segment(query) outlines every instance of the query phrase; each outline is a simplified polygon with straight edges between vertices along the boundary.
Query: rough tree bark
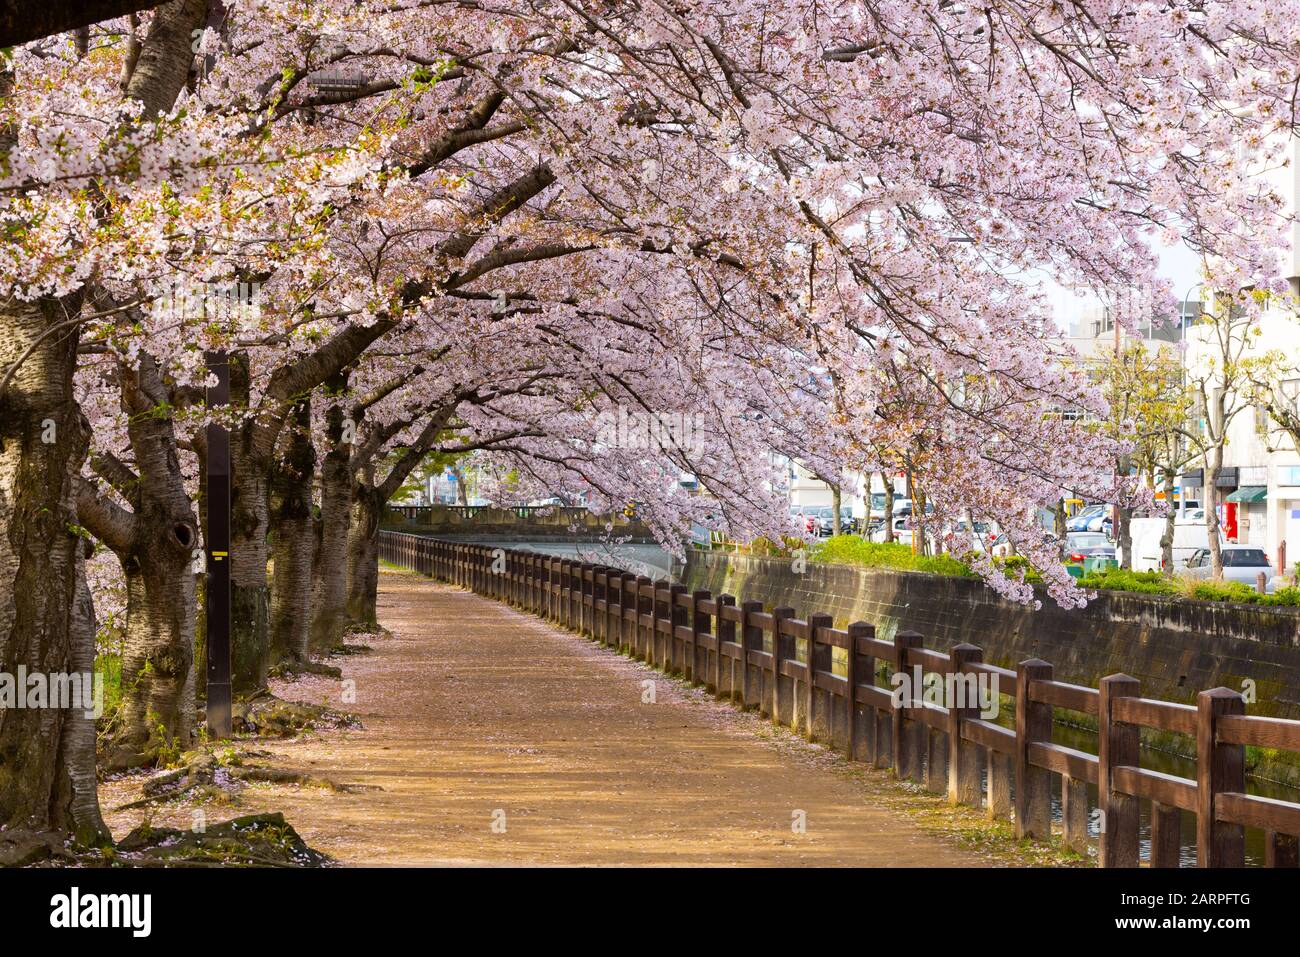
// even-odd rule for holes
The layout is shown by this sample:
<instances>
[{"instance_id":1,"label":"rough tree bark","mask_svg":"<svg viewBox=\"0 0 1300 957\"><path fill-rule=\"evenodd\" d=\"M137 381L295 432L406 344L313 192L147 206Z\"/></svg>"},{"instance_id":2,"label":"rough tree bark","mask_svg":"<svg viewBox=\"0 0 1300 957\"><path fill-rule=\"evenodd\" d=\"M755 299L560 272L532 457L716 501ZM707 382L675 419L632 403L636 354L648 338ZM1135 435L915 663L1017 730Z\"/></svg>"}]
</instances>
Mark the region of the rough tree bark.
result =
<instances>
[{"instance_id":1,"label":"rough tree bark","mask_svg":"<svg viewBox=\"0 0 1300 957\"><path fill-rule=\"evenodd\" d=\"M250 373L247 354L231 354L231 406L248 412L248 418L232 436L232 525L231 530L232 626L232 684L234 693L248 695L264 689L270 660L269 587L267 571L271 473L276 442L296 396L304 395L351 365L367 347L397 324L388 318L366 326L350 326L309 355L276 369L271 375L259 409L250 405Z\"/></svg>"},{"instance_id":2,"label":"rough tree bark","mask_svg":"<svg viewBox=\"0 0 1300 957\"><path fill-rule=\"evenodd\" d=\"M299 666L307 661L311 620L312 576L315 545L315 531L313 526L311 480L315 469L316 453L311 440L311 414L310 397L296 403L285 436L284 451L276 464L271 487L272 557L274 570L271 587L271 648L270 665Z\"/></svg>"},{"instance_id":3,"label":"rough tree bark","mask_svg":"<svg viewBox=\"0 0 1300 957\"><path fill-rule=\"evenodd\" d=\"M1165 517L1165 526L1160 540L1161 552L1161 571L1168 576L1172 576L1175 571L1173 564L1173 546L1177 513L1174 504L1174 493L1175 475L1174 470L1166 468L1163 472L1163 485L1165 496L1165 501L1169 509Z\"/></svg>"},{"instance_id":4,"label":"rough tree bark","mask_svg":"<svg viewBox=\"0 0 1300 957\"><path fill-rule=\"evenodd\" d=\"M143 102L146 118L169 111L186 83L195 55L193 51L193 32L203 26L207 11L207 0L172 0L158 8L151 22L126 90L126 96Z\"/></svg>"},{"instance_id":5,"label":"rough tree bark","mask_svg":"<svg viewBox=\"0 0 1300 957\"><path fill-rule=\"evenodd\" d=\"M360 465L360 473L354 486L351 505L348 550L348 616L355 625L372 629L378 627L376 609L378 573L378 532L383 511L387 503L433 447L455 411L455 402L436 410L416 440L403 453L389 471L382 482L375 482L372 459L365 457Z\"/></svg>"},{"instance_id":6,"label":"rough tree bark","mask_svg":"<svg viewBox=\"0 0 1300 957\"><path fill-rule=\"evenodd\" d=\"M1212 565L1212 578L1219 582L1223 577L1223 569L1218 508L1218 481L1222 469L1223 451L1221 444L1216 444L1211 452L1210 467L1206 470L1204 505L1208 544Z\"/></svg>"},{"instance_id":7,"label":"rough tree bark","mask_svg":"<svg viewBox=\"0 0 1300 957\"><path fill-rule=\"evenodd\" d=\"M155 359L142 352L136 368L119 366L123 408L129 418L128 433L136 471L108 454L92 459L95 470L127 500L130 512L97 493L88 481L79 484L79 515L83 524L115 552L122 565L126 582L127 605L122 657L123 703L121 722L113 734L106 761L111 769L153 763L164 750L191 746L195 706L193 665L197 604L194 557L198 544L198 525L179 462L173 420L165 411L171 399Z\"/></svg>"},{"instance_id":8,"label":"rough tree bark","mask_svg":"<svg viewBox=\"0 0 1300 957\"><path fill-rule=\"evenodd\" d=\"M329 448L320 466L320 514L319 537L313 574L312 613L310 651L322 654L338 644L347 625L347 570L349 515L353 481L350 463L353 443L344 441L347 431L355 428L355 423L346 426L347 414L343 401L334 401L326 411L326 429ZM338 395L346 391L348 376L341 374L326 384L331 393Z\"/></svg>"},{"instance_id":9,"label":"rough tree bark","mask_svg":"<svg viewBox=\"0 0 1300 957\"><path fill-rule=\"evenodd\" d=\"M161 5L155 0L77 0L73 3L66 0L48 0L44 2L22 2L18 0L5 0L0 6L0 46L15 46L26 42L155 7Z\"/></svg>"},{"instance_id":10,"label":"rough tree bark","mask_svg":"<svg viewBox=\"0 0 1300 957\"><path fill-rule=\"evenodd\" d=\"M264 457L259 423L251 417L233 433L231 444L231 654L232 688L235 694L251 694L265 688L270 655L268 557L270 463ZM231 405L236 408L249 409L250 373L247 354L233 353L230 357Z\"/></svg>"},{"instance_id":11,"label":"rough tree bark","mask_svg":"<svg viewBox=\"0 0 1300 957\"><path fill-rule=\"evenodd\" d=\"M377 628L378 532L384 504L380 493L370 482L363 480L355 483L350 504L347 557L347 613L351 624L360 628L370 630Z\"/></svg>"},{"instance_id":12,"label":"rough tree bark","mask_svg":"<svg viewBox=\"0 0 1300 957\"><path fill-rule=\"evenodd\" d=\"M0 369L7 370L21 355L28 354L0 398L0 671L13 675L21 664L31 673L66 674L85 664L85 608L76 604L80 589L78 573L82 541L77 527L73 485L88 448L89 430L72 394L79 334L75 324L60 333L46 334L81 308L79 295L66 300L8 301L0 305ZM94 793L85 791L85 782L95 777L94 750L84 748L84 726L71 708L0 708L0 827L71 834L85 844L98 844L107 838Z\"/></svg>"},{"instance_id":13,"label":"rough tree bark","mask_svg":"<svg viewBox=\"0 0 1300 957\"><path fill-rule=\"evenodd\" d=\"M884 486L884 507L883 511L884 531L884 542L895 542L894 521L894 488L892 476L887 472L882 472L881 476Z\"/></svg>"}]
</instances>

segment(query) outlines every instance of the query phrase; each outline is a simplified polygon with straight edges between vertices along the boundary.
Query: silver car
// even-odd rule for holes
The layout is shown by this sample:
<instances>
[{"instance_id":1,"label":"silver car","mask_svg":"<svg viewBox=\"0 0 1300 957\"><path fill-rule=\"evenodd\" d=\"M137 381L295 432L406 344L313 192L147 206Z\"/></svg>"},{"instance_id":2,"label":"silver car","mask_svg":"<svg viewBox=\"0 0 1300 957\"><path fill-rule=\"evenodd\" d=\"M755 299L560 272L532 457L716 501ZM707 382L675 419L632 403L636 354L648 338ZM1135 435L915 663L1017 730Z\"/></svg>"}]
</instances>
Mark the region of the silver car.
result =
<instances>
[{"instance_id":1,"label":"silver car","mask_svg":"<svg viewBox=\"0 0 1300 957\"><path fill-rule=\"evenodd\" d=\"M1257 583L1257 576L1262 572L1265 576L1267 593L1273 593L1282 584L1263 549L1256 546L1237 544L1223 544L1221 548L1224 581L1240 582L1254 587ZM1209 547L1196 550L1187 560L1187 577L1199 580L1212 580L1212 559Z\"/></svg>"}]
</instances>

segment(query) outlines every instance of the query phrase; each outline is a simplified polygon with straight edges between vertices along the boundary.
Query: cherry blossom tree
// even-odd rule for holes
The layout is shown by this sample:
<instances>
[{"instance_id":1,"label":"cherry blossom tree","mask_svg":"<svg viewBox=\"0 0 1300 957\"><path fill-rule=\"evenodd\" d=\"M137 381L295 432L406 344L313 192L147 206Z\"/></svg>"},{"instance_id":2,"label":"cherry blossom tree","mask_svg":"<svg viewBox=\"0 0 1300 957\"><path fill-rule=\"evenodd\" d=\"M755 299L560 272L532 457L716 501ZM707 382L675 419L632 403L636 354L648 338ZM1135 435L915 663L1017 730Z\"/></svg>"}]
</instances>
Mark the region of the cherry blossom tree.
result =
<instances>
[{"instance_id":1,"label":"cherry blossom tree","mask_svg":"<svg viewBox=\"0 0 1300 957\"><path fill-rule=\"evenodd\" d=\"M0 659L56 671L84 652L83 527L121 559L133 675L121 753L148 758L153 715L165 715L159 740L186 741L193 689L195 501L201 498L204 350L232 355L234 659L237 691L262 689L269 667L331 645L349 619L374 623L375 534L382 507L427 453L474 452L503 503L543 490L580 492L601 511L632 503L672 548L689 522L754 536L789 532L776 456L796 457L821 475L908 469L941 521L996 520L1064 605L1084 601L1029 513L1068 486L1114 500L1130 493L1108 474L1124 443L1067 427L1061 409L1106 413L1102 391L1062 360L1042 281L1101 291L1136 289L1122 323L1171 311L1156 272L1156 244L1180 239L1201 253L1215 294L1277 289L1283 204L1254 173L1293 129L1300 23L1295 3L998 0L977 6L916 0L684 2L317 3L175 0L153 11L17 48L1 80L0 276ZM0 823L100 833L86 800L84 729L56 714L0 713L0 753L17 755L0 778ZM978 568L1005 595L1035 601L1029 586L986 562ZM223 311L213 286L256 288L256 309ZM176 309L176 289L196 287L198 309ZM703 495L681 489L682 472L696 476Z\"/></svg>"}]
</instances>

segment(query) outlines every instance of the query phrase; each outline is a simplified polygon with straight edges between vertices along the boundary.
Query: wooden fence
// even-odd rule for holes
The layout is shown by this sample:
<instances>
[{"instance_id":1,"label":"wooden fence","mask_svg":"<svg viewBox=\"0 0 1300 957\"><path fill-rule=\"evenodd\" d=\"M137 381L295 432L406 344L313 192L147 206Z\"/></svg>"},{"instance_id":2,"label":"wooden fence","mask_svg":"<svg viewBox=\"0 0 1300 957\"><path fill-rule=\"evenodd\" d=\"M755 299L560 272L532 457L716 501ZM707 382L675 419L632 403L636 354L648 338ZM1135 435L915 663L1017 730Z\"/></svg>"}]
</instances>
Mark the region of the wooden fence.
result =
<instances>
[{"instance_id":1,"label":"wooden fence","mask_svg":"<svg viewBox=\"0 0 1300 957\"><path fill-rule=\"evenodd\" d=\"M1245 865L1245 827L1262 829L1267 867L1297 867L1300 804L1245 793L1245 746L1300 752L1300 721L1246 715L1243 696L1225 687L1200 692L1195 706L1141 697L1138 680L1121 674L1103 678L1098 689L1056 681L1051 663L1032 658L1011 670L984 663L980 647L960 643L947 654L924 648L922 635L901 630L892 642L878 639L869 623L856 622L838 630L825 613L798 620L790 607L765 610L762 603L699 591L623 571L539 554L385 531L379 536L382 559L524 609L687 680L844 752L845 756L914 780L958 803L984 807L991 819L1014 815L1017 838L1047 839L1051 833L1051 773L1060 774L1064 841L1079 852L1088 847L1089 784L1096 786L1101 815L1100 862L1105 867L1139 867L1139 799L1150 800L1150 866L1179 867L1182 813L1195 814L1198 864L1211 868ZM912 676L916 667L949 683L996 679L998 691L1015 698L1015 729L983 719L974 701L950 709L912 697L896 708L889 678L900 671ZM1184 778L1140 767L1139 732L1143 726L1186 735L1196 740L1196 779ZM1092 715L1099 725L1099 755L1052 743L1054 708ZM877 686L878 671L886 676L886 687Z\"/></svg>"}]
</instances>

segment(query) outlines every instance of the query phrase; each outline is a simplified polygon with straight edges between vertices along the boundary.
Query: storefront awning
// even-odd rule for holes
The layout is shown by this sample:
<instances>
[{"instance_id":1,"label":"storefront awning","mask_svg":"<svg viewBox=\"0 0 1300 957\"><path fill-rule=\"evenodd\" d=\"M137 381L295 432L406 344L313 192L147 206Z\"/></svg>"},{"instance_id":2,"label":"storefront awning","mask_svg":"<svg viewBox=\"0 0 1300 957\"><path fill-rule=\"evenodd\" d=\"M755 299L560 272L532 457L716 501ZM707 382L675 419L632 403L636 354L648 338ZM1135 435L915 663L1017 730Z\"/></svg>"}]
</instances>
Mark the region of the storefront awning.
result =
<instances>
[{"instance_id":1,"label":"storefront awning","mask_svg":"<svg viewBox=\"0 0 1300 957\"><path fill-rule=\"evenodd\" d=\"M1244 486L1226 496L1225 501L1245 504L1258 503L1265 501L1267 497L1267 488L1262 486Z\"/></svg>"}]
</instances>

